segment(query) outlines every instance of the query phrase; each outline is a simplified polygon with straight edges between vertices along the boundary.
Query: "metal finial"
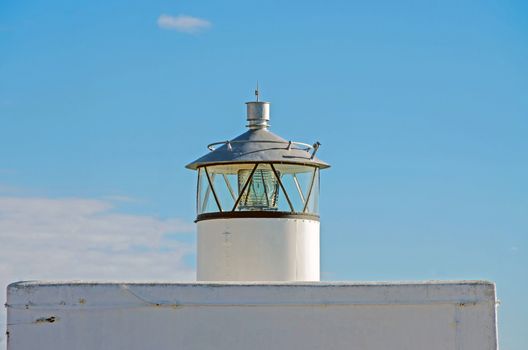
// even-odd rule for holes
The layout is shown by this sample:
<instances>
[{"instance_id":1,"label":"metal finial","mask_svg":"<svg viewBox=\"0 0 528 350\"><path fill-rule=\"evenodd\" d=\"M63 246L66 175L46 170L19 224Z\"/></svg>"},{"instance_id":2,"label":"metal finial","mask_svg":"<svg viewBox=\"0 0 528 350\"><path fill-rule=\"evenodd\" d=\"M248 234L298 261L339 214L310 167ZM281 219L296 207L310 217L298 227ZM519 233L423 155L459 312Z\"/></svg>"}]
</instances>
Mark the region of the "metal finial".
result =
<instances>
[{"instance_id":1,"label":"metal finial","mask_svg":"<svg viewBox=\"0 0 528 350\"><path fill-rule=\"evenodd\" d=\"M258 81L257 81L255 93L257 103L258 101L259 103L259 90Z\"/></svg>"}]
</instances>

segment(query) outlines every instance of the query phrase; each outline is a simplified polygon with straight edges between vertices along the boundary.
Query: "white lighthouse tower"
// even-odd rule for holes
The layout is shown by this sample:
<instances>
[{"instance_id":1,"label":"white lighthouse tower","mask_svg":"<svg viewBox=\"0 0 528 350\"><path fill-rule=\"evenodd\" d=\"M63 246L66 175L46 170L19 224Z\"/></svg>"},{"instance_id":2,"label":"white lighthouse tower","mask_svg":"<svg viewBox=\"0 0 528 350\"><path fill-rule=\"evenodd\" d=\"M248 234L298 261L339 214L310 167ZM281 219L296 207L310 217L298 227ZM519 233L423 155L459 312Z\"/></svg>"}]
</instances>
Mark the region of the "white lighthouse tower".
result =
<instances>
[{"instance_id":1,"label":"white lighthouse tower","mask_svg":"<svg viewBox=\"0 0 528 350\"><path fill-rule=\"evenodd\" d=\"M286 140L269 131L270 103L258 101L258 89L256 102L247 102L247 131L232 140L210 144L209 153L186 166L198 172L197 199L197 280L202 281L320 281L320 227L318 211L319 183L319 171L330 166L315 156L319 146L318 141L313 145Z\"/></svg>"}]
</instances>

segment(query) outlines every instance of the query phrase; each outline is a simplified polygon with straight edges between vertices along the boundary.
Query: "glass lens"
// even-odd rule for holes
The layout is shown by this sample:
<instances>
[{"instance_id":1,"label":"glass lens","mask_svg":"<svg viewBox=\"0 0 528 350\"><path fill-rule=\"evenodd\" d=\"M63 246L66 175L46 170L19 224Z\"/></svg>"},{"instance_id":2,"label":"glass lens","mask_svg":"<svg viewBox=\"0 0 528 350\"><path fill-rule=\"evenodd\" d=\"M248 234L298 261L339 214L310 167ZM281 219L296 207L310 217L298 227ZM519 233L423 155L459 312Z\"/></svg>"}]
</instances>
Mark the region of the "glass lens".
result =
<instances>
[{"instance_id":1,"label":"glass lens","mask_svg":"<svg viewBox=\"0 0 528 350\"><path fill-rule=\"evenodd\" d=\"M240 199L237 210L246 211L277 211L278 207L279 183L270 166L266 164L260 164L254 172L248 169L242 169L238 171L238 186L239 192L244 191Z\"/></svg>"}]
</instances>

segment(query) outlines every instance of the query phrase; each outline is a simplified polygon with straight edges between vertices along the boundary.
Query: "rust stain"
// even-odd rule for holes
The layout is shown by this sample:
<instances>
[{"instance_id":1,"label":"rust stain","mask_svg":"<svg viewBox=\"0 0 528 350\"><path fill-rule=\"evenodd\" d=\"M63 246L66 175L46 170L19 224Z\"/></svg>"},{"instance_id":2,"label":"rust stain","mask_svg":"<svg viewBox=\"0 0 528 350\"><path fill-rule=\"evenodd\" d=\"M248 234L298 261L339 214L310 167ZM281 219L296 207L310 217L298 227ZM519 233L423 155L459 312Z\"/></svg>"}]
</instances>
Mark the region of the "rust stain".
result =
<instances>
[{"instance_id":1,"label":"rust stain","mask_svg":"<svg viewBox=\"0 0 528 350\"><path fill-rule=\"evenodd\" d=\"M55 316L51 316L49 317L45 317L39 318L34 321L34 323L38 324L47 323L53 323L59 320L59 318Z\"/></svg>"},{"instance_id":2,"label":"rust stain","mask_svg":"<svg viewBox=\"0 0 528 350\"><path fill-rule=\"evenodd\" d=\"M457 305L460 307L474 306L478 303L474 302L462 302Z\"/></svg>"},{"instance_id":3,"label":"rust stain","mask_svg":"<svg viewBox=\"0 0 528 350\"><path fill-rule=\"evenodd\" d=\"M83 298L80 298L79 300L79 304L84 305L86 302L87 301Z\"/></svg>"}]
</instances>

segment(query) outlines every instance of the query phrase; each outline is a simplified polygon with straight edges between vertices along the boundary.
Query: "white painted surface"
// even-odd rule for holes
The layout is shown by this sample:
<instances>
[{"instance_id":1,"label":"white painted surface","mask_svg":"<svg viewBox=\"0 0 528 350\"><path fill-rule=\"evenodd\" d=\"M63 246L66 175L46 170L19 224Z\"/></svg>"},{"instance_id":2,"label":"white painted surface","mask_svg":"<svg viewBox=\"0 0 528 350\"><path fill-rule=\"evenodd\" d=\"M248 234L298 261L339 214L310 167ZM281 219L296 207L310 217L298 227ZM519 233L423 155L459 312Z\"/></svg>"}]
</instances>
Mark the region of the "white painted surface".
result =
<instances>
[{"instance_id":1,"label":"white painted surface","mask_svg":"<svg viewBox=\"0 0 528 350\"><path fill-rule=\"evenodd\" d=\"M397 283L311 283L227 284L199 283L183 284L55 283L21 282L8 286L8 350L102 349L156 350L171 349L257 349L289 349L426 350L497 350L495 306L495 287L491 282L455 282Z\"/></svg>"},{"instance_id":2,"label":"white painted surface","mask_svg":"<svg viewBox=\"0 0 528 350\"><path fill-rule=\"evenodd\" d=\"M235 219L219 219L199 221L197 225L197 280L202 281L320 281L320 256L319 221L299 219L269 218L237 218Z\"/></svg>"}]
</instances>

